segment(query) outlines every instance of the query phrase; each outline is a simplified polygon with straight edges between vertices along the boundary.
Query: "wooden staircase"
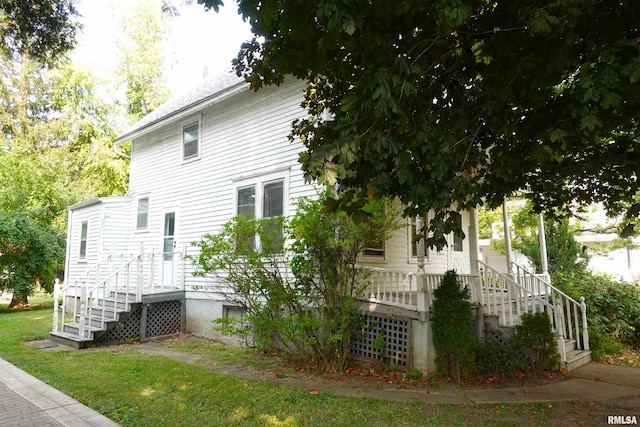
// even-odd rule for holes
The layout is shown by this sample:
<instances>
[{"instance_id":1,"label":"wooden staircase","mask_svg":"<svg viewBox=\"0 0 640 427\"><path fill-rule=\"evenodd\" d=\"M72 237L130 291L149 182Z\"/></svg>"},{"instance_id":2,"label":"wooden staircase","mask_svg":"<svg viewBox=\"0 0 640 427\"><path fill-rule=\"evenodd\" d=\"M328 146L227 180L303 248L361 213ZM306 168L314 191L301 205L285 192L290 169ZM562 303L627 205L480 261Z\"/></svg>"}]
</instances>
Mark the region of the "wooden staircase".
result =
<instances>
[{"instance_id":1,"label":"wooden staircase","mask_svg":"<svg viewBox=\"0 0 640 427\"><path fill-rule=\"evenodd\" d=\"M514 263L515 274L511 276L500 273L481 263L482 302L485 312L485 316L494 318L489 328L500 329L504 335L511 335L514 327L519 324L522 313L534 313L543 312L548 315L557 339L561 362L561 368L571 371L591 361L591 352L589 348L589 338L584 297L579 303L548 283L545 277L528 272Z\"/></svg>"},{"instance_id":2,"label":"wooden staircase","mask_svg":"<svg viewBox=\"0 0 640 427\"><path fill-rule=\"evenodd\" d=\"M157 267L165 254L145 254L142 248L140 254L134 255L115 265L107 258L86 271L81 278L64 287L56 280L54 291L54 302L53 325L51 335L52 340L78 348L86 348L94 345L126 341L145 341L150 337L174 334L184 331L185 316L184 293L181 283L158 283L159 274ZM178 251L171 254L181 255ZM61 298L62 306L58 306Z\"/></svg>"}]
</instances>

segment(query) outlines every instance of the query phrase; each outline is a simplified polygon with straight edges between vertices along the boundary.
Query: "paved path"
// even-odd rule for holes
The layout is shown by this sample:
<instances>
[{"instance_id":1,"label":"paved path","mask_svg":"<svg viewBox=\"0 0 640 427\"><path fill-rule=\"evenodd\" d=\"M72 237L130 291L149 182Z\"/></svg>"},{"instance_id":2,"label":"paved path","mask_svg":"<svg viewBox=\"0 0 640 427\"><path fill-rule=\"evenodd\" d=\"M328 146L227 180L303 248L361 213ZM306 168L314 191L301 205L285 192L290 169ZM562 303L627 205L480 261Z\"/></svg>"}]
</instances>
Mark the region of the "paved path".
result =
<instances>
[{"instance_id":1,"label":"paved path","mask_svg":"<svg viewBox=\"0 0 640 427\"><path fill-rule=\"evenodd\" d=\"M0 358L0 426L7 427L46 427L63 426L82 427L86 426L107 427L114 427L118 424L23 371L6 361Z\"/></svg>"}]
</instances>

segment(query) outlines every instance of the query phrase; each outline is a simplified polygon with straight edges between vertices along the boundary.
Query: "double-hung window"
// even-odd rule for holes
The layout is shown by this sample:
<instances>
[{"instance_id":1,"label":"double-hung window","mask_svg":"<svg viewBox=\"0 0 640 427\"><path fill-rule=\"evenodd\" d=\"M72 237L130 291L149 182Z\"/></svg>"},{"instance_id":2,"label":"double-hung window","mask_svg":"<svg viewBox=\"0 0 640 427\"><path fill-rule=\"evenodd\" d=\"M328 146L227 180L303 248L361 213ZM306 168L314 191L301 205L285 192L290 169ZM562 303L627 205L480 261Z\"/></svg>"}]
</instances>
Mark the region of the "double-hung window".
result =
<instances>
[{"instance_id":1,"label":"double-hung window","mask_svg":"<svg viewBox=\"0 0 640 427\"><path fill-rule=\"evenodd\" d=\"M416 259L420 254L426 258L428 257L428 248L425 242L428 237L428 233L425 226L427 225L423 223L423 230L421 235L419 238L419 230L417 230L416 221L415 217L411 219L410 235L411 249L411 256ZM423 242L422 253L419 253L419 240L421 236Z\"/></svg>"},{"instance_id":2,"label":"double-hung window","mask_svg":"<svg viewBox=\"0 0 640 427\"><path fill-rule=\"evenodd\" d=\"M149 205L149 197L142 197L138 199L137 212L136 230L144 230L148 229Z\"/></svg>"},{"instance_id":3,"label":"double-hung window","mask_svg":"<svg viewBox=\"0 0 640 427\"><path fill-rule=\"evenodd\" d=\"M236 194L236 215L241 216L249 216L259 218L266 218L279 217L284 215L285 185L284 179L275 179L277 180L263 181L258 180L248 185L237 187ZM283 236L283 231L280 223L274 224L266 230L274 233L275 243L281 243ZM255 246L255 240L250 244Z\"/></svg>"},{"instance_id":4,"label":"double-hung window","mask_svg":"<svg viewBox=\"0 0 640 427\"><path fill-rule=\"evenodd\" d=\"M79 252L79 259L84 260L86 259L87 251L88 228L88 221L83 221L81 224L80 245Z\"/></svg>"},{"instance_id":5,"label":"double-hung window","mask_svg":"<svg viewBox=\"0 0 640 427\"><path fill-rule=\"evenodd\" d=\"M182 129L182 138L183 156L183 160L189 160L198 158L200 155L200 121L197 121L184 125Z\"/></svg>"}]
</instances>

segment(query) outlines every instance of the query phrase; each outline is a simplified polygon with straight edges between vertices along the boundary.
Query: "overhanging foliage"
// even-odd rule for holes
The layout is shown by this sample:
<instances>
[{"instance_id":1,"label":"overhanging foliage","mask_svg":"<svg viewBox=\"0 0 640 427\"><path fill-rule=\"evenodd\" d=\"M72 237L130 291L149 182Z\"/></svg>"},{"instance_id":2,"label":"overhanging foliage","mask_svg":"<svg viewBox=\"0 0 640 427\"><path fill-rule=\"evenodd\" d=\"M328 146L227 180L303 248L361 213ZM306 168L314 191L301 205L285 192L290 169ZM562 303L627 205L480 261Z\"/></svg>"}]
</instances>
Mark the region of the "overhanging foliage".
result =
<instances>
[{"instance_id":1,"label":"overhanging foliage","mask_svg":"<svg viewBox=\"0 0 640 427\"><path fill-rule=\"evenodd\" d=\"M306 148L300 159L307 177L367 194L398 196L408 208L407 215L437 209L436 219L430 225L436 236L427 244L443 246L443 233L460 230L460 217L450 214L452 205L459 210L485 203L494 208L515 191L527 188L537 210L566 214L574 204L603 203L611 214L625 214L629 220L639 214L637 166L640 162L638 115L640 108L640 3L631 1L608 2L585 0L536 0L427 2L411 0L349 1L238 0L240 11L252 26L255 38L242 46L235 67L255 88L282 81L287 74L308 81L304 104L309 116L295 123L290 137L301 140ZM198 0L211 8L219 6L220 0ZM633 232L631 221L621 231Z\"/></svg>"}]
</instances>

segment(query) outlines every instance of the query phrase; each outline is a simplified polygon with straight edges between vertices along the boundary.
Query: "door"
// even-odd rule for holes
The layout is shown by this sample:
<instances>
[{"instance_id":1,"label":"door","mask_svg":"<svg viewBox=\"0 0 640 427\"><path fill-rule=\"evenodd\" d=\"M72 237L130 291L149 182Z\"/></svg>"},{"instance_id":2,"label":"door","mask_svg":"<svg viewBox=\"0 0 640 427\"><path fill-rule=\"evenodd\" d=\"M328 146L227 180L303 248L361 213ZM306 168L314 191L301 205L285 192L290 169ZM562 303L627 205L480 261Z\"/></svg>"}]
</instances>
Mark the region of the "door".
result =
<instances>
[{"instance_id":1,"label":"door","mask_svg":"<svg viewBox=\"0 0 640 427\"><path fill-rule=\"evenodd\" d=\"M170 212L165 212L164 218L164 222L162 246L162 253L161 269L162 287L172 287L177 284L175 280L177 271L177 258L175 253L176 243L176 214L175 210Z\"/></svg>"}]
</instances>

